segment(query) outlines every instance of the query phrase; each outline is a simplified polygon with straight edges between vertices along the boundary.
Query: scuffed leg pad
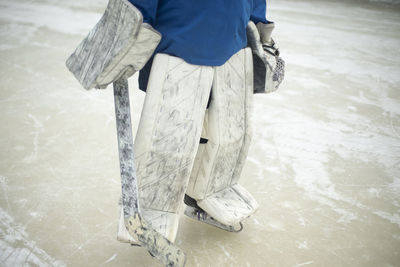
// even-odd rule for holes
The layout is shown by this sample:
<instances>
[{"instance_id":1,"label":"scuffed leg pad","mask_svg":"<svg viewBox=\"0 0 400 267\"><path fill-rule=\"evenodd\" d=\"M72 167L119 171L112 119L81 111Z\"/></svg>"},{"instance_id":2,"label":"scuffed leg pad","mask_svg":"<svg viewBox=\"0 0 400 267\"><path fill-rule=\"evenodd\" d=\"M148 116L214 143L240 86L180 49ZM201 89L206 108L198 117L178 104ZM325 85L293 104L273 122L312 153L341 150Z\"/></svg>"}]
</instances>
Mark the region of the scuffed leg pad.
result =
<instances>
[{"instance_id":1,"label":"scuffed leg pad","mask_svg":"<svg viewBox=\"0 0 400 267\"><path fill-rule=\"evenodd\" d=\"M238 184L234 184L224 189L209 196L205 199L197 202L197 204L216 220L226 225L236 225L245 218L251 215L258 209L259 205L246 189Z\"/></svg>"},{"instance_id":2,"label":"scuffed leg pad","mask_svg":"<svg viewBox=\"0 0 400 267\"><path fill-rule=\"evenodd\" d=\"M179 222L179 215L175 213L151 210L142 210L142 216L147 225L148 226L164 236L173 243L175 239L177 234ZM126 229L124 221L123 213L121 213L118 230L117 239L118 241L128 243L134 244L138 244L138 241L133 238Z\"/></svg>"}]
</instances>

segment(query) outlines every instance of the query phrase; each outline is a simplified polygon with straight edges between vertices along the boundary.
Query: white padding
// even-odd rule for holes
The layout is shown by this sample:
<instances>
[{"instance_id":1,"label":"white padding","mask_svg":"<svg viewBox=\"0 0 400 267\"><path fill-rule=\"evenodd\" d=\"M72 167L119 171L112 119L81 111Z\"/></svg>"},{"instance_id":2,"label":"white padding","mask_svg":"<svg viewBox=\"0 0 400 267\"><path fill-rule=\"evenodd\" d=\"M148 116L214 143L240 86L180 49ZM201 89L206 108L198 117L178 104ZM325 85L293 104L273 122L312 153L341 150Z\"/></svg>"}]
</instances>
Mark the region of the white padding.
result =
<instances>
[{"instance_id":1,"label":"white padding","mask_svg":"<svg viewBox=\"0 0 400 267\"><path fill-rule=\"evenodd\" d=\"M142 209L141 214L144 219L147 226L152 228L172 242L174 242L176 237L179 223L179 214L160 211ZM126 228L123 213L121 209L119 223L118 227L117 240L121 242L134 244L138 244L138 241L132 237L129 233Z\"/></svg>"},{"instance_id":2,"label":"white padding","mask_svg":"<svg viewBox=\"0 0 400 267\"><path fill-rule=\"evenodd\" d=\"M179 214L177 213L166 212L146 209L142 209L142 215L146 222L149 227L155 230L164 236L173 243L176 237L179 223Z\"/></svg>"},{"instance_id":3,"label":"white padding","mask_svg":"<svg viewBox=\"0 0 400 267\"><path fill-rule=\"evenodd\" d=\"M149 79L148 87L135 141L135 153L141 208L172 212L176 212L181 204L199 143L206 106L212 82L212 67L207 67L192 65L179 58L163 54L157 54L154 59Z\"/></svg>"},{"instance_id":4,"label":"white padding","mask_svg":"<svg viewBox=\"0 0 400 267\"><path fill-rule=\"evenodd\" d=\"M142 23L142 15L138 9L126 0L109 0L108 5L101 19L78 46L74 52L68 59L66 63L67 66L84 88L88 89L95 88L105 88L106 86L124 75L128 78L143 67L153 53L161 38L161 34L154 30L150 25Z\"/></svg>"},{"instance_id":5,"label":"white padding","mask_svg":"<svg viewBox=\"0 0 400 267\"><path fill-rule=\"evenodd\" d=\"M236 185L229 186L222 190L209 196L205 199L196 203L212 217L216 220L226 225L235 225L255 212L259 208L258 204L251 195L248 191L238 184L234 184Z\"/></svg>"},{"instance_id":6,"label":"white padding","mask_svg":"<svg viewBox=\"0 0 400 267\"><path fill-rule=\"evenodd\" d=\"M212 67L199 66L188 64L182 59L164 54L157 54L154 59L149 79L146 95L135 141L135 157L137 172L139 192L139 200L143 218L148 224L171 240L175 238L178 222L175 218L179 212L181 207L201 135L202 126L208 98L212 86L213 72Z\"/></svg>"},{"instance_id":7,"label":"white padding","mask_svg":"<svg viewBox=\"0 0 400 267\"><path fill-rule=\"evenodd\" d=\"M241 175L242 169L246 159L251 139L251 126L250 122L251 102L253 92L252 57L250 49L245 49L240 51L222 66L214 68L214 77L211 101L203 126L208 142L200 145L187 190L187 194L198 201L199 206L203 208L209 214L219 214L216 219L223 223L234 225L254 212L257 207L256 202L247 191L241 189L237 183ZM237 191L232 189L238 187Z\"/></svg>"}]
</instances>

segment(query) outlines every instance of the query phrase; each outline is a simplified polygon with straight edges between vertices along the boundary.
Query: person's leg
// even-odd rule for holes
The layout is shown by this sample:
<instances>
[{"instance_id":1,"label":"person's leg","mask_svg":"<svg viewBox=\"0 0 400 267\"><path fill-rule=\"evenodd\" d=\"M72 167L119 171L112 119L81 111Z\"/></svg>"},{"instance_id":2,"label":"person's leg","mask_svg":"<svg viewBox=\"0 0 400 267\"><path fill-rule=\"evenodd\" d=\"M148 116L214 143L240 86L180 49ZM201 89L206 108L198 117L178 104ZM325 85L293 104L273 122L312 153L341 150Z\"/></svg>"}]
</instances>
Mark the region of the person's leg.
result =
<instances>
[{"instance_id":1,"label":"person's leg","mask_svg":"<svg viewBox=\"0 0 400 267\"><path fill-rule=\"evenodd\" d=\"M243 49L233 56L222 66L216 67L211 95L210 108L207 110L202 137L208 139L207 144L201 144L198 150L195 162L186 194L197 201L197 205L218 221L227 225L234 225L250 215L258 208L258 204L250 194L241 186L237 183L240 177L247 155L251 139L250 110L253 91L252 58L250 49Z\"/></svg>"},{"instance_id":2,"label":"person's leg","mask_svg":"<svg viewBox=\"0 0 400 267\"><path fill-rule=\"evenodd\" d=\"M159 54L155 56L151 71L144 105L135 141L135 155L138 179L140 207L143 216L148 225L165 236L171 241L175 241L179 218L179 210L182 203L198 146L206 107L212 83L213 75L212 67L197 66L189 64L179 58L163 54Z\"/></svg>"}]
</instances>

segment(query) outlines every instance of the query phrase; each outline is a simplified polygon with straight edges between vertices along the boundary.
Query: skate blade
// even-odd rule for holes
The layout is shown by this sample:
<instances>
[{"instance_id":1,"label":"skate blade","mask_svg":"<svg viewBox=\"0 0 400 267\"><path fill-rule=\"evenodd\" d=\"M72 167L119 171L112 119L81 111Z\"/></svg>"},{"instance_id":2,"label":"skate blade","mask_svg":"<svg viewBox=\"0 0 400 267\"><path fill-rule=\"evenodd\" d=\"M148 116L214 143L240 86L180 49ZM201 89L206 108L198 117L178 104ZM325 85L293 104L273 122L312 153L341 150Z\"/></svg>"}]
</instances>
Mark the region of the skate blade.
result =
<instances>
[{"instance_id":1,"label":"skate blade","mask_svg":"<svg viewBox=\"0 0 400 267\"><path fill-rule=\"evenodd\" d=\"M243 227L242 223L237 224L239 225L232 226L223 224L217 221L211 217L206 213L202 211L198 211L198 210L192 207L187 206L185 209L184 214L189 217L195 220L208 224L226 231L233 232L237 233L238 232L242 231Z\"/></svg>"},{"instance_id":2,"label":"skate blade","mask_svg":"<svg viewBox=\"0 0 400 267\"><path fill-rule=\"evenodd\" d=\"M131 235L137 237L141 247L146 248L151 255L161 261L165 266L172 267L181 267L185 266L186 258L185 253L174 244L165 237L159 233L152 229L145 226L140 221L138 226L138 220L131 216L126 222L127 228Z\"/></svg>"}]
</instances>

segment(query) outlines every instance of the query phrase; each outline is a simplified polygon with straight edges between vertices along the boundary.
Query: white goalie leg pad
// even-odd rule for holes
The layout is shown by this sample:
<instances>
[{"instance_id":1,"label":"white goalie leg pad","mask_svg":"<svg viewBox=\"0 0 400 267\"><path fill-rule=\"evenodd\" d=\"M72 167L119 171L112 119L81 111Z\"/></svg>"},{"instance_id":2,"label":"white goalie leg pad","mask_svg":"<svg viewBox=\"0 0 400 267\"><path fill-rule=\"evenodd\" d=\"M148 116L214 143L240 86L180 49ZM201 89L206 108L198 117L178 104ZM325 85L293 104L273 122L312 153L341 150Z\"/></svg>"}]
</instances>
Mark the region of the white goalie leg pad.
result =
<instances>
[{"instance_id":1,"label":"white goalie leg pad","mask_svg":"<svg viewBox=\"0 0 400 267\"><path fill-rule=\"evenodd\" d=\"M163 54L156 54L151 71L145 100L135 141L135 154L139 192L139 198L142 215L148 225L165 236L170 240L174 241L178 225L179 214L198 146L207 103L213 80L213 68L209 67L192 65L179 58Z\"/></svg>"},{"instance_id":2,"label":"white goalie leg pad","mask_svg":"<svg viewBox=\"0 0 400 267\"><path fill-rule=\"evenodd\" d=\"M164 236L168 238L172 243L176 236L179 223L179 214L175 213L152 210L142 209L141 212L142 217L145 218L148 227L155 230L160 233ZM134 244L138 245L139 243L128 231L126 227L123 212L122 205L121 207L118 227L117 238L118 241L126 243Z\"/></svg>"},{"instance_id":3,"label":"white goalie leg pad","mask_svg":"<svg viewBox=\"0 0 400 267\"><path fill-rule=\"evenodd\" d=\"M189 196L197 200L198 205L216 220L226 225L234 225L254 213L259 206L249 192L237 183L240 177L247 155L251 139L250 111L253 92L252 55L250 49L243 49L233 56L222 66L215 68L215 72L210 106L204 121L204 126L208 141L206 144L202 144L198 152L191 176L187 192Z\"/></svg>"},{"instance_id":4,"label":"white goalie leg pad","mask_svg":"<svg viewBox=\"0 0 400 267\"><path fill-rule=\"evenodd\" d=\"M148 24L142 22L142 15L140 11L127 0L109 0L108 5L101 19L78 46L74 52L68 59L66 63L67 66L84 88L88 89L95 88L105 88L109 84L115 81L123 75L128 78L144 66L153 53L161 38L161 34L156 31Z\"/></svg>"}]
</instances>

